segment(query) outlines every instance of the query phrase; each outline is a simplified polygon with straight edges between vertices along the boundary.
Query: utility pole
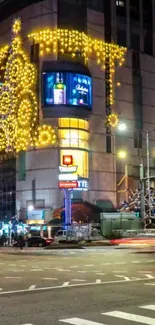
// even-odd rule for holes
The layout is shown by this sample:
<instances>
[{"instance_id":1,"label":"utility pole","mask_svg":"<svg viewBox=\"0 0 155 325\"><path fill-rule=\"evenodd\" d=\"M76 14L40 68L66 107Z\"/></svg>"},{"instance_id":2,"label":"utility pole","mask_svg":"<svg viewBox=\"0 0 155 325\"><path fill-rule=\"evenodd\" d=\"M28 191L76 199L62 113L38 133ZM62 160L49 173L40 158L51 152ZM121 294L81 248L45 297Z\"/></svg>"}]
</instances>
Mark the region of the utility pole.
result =
<instances>
[{"instance_id":1,"label":"utility pole","mask_svg":"<svg viewBox=\"0 0 155 325\"><path fill-rule=\"evenodd\" d=\"M143 160L142 158L140 165L140 178L141 194L141 213L143 220L145 217L145 199L144 184L144 167Z\"/></svg>"},{"instance_id":2,"label":"utility pole","mask_svg":"<svg viewBox=\"0 0 155 325\"><path fill-rule=\"evenodd\" d=\"M149 137L149 133L147 130L146 135L146 143L147 159L147 183L148 193L148 197L149 213L149 218L151 221L151 200L150 185L150 150Z\"/></svg>"}]
</instances>

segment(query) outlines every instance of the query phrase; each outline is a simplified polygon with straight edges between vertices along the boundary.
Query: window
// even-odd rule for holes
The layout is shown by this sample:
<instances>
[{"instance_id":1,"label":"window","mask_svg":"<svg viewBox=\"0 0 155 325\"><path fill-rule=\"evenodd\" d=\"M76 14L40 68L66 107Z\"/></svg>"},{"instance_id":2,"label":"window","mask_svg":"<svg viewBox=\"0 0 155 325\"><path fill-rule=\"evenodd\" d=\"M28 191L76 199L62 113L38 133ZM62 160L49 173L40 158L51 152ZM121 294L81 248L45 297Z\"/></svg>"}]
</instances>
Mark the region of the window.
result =
<instances>
[{"instance_id":1,"label":"window","mask_svg":"<svg viewBox=\"0 0 155 325\"><path fill-rule=\"evenodd\" d=\"M123 7L125 6L124 1L118 0L116 2L116 6Z\"/></svg>"},{"instance_id":2,"label":"window","mask_svg":"<svg viewBox=\"0 0 155 325\"><path fill-rule=\"evenodd\" d=\"M140 15L139 0L130 0L130 13L131 21L132 19L137 21L138 20L139 22Z\"/></svg>"},{"instance_id":3,"label":"window","mask_svg":"<svg viewBox=\"0 0 155 325\"><path fill-rule=\"evenodd\" d=\"M88 8L93 10L96 11L100 12L104 12L104 0L87 0L87 6Z\"/></svg>"},{"instance_id":4,"label":"window","mask_svg":"<svg viewBox=\"0 0 155 325\"><path fill-rule=\"evenodd\" d=\"M86 178L88 178L88 169L89 163L88 165L89 159L88 153L87 151L79 150L60 150L60 165L64 164L63 163L63 156L66 155L72 155L73 157L73 164L78 166L77 172L79 177Z\"/></svg>"},{"instance_id":5,"label":"window","mask_svg":"<svg viewBox=\"0 0 155 325\"><path fill-rule=\"evenodd\" d=\"M126 19L126 1L125 0L123 1L116 1L116 15L119 16L120 16Z\"/></svg>"},{"instance_id":6,"label":"window","mask_svg":"<svg viewBox=\"0 0 155 325\"><path fill-rule=\"evenodd\" d=\"M119 46L123 46L126 47L127 45L127 43L126 30L119 30L118 28L117 33L117 43Z\"/></svg>"},{"instance_id":7,"label":"window","mask_svg":"<svg viewBox=\"0 0 155 325\"><path fill-rule=\"evenodd\" d=\"M75 148L88 149L88 146L89 134L87 131L75 129L59 129L59 133L60 147L70 147Z\"/></svg>"},{"instance_id":8,"label":"window","mask_svg":"<svg viewBox=\"0 0 155 325\"><path fill-rule=\"evenodd\" d=\"M153 25L152 23L153 19L153 15L152 0L143 1L143 26L144 44L144 52L147 54L152 55L153 53Z\"/></svg>"},{"instance_id":9,"label":"window","mask_svg":"<svg viewBox=\"0 0 155 325\"><path fill-rule=\"evenodd\" d=\"M75 128L80 129L89 130L89 125L88 121L82 119L68 118L59 118L59 119L58 123L60 128Z\"/></svg>"}]
</instances>

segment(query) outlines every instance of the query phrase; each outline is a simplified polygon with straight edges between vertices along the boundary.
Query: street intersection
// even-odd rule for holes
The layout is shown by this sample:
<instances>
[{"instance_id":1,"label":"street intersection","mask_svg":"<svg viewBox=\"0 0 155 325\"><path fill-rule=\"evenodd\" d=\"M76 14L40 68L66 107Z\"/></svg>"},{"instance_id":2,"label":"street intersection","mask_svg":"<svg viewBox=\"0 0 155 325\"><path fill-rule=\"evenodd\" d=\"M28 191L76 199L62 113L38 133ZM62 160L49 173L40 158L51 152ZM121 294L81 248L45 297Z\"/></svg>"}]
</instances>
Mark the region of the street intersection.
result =
<instances>
[{"instance_id":1,"label":"street intersection","mask_svg":"<svg viewBox=\"0 0 155 325\"><path fill-rule=\"evenodd\" d=\"M103 250L98 251L77 252L71 253L50 255L32 254L28 255L23 252L18 252L14 254L0 252L0 324L7 325L61 325L65 324L80 325L129 325L144 324L155 325L155 296L154 292L155 282L155 259L154 254L136 254L135 252L123 250Z\"/></svg>"}]
</instances>

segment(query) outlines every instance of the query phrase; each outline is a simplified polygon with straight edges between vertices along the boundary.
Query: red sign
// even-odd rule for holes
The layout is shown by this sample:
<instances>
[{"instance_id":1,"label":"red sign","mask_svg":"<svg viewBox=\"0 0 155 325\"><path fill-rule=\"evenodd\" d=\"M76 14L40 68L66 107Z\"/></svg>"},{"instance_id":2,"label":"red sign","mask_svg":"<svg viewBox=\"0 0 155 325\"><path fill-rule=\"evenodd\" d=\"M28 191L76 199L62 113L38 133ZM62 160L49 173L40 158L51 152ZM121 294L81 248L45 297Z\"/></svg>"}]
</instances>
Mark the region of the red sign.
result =
<instances>
[{"instance_id":1,"label":"red sign","mask_svg":"<svg viewBox=\"0 0 155 325\"><path fill-rule=\"evenodd\" d=\"M63 165L68 165L66 166L71 165L73 164L73 156L71 155L64 155L63 158Z\"/></svg>"},{"instance_id":2,"label":"red sign","mask_svg":"<svg viewBox=\"0 0 155 325\"><path fill-rule=\"evenodd\" d=\"M62 189L78 188L78 182L77 181L67 182L63 181L65 182L61 181L59 182L58 183L58 187Z\"/></svg>"}]
</instances>

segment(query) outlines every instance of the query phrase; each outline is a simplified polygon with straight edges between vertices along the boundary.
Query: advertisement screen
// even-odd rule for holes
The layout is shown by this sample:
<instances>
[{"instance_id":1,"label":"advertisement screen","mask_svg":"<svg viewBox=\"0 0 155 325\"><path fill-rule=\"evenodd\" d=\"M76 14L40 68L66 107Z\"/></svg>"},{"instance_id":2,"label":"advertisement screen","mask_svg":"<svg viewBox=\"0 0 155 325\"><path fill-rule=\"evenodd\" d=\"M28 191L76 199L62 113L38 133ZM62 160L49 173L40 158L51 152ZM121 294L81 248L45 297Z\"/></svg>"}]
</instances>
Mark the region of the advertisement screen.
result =
<instances>
[{"instance_id":1,"label":"advertisement screen","mask_svg":"<svg viewBox=\"0 0 155 325\"><path fill-rule=\"evenodd\" d=\"M92 103L92 81L91 77L85 75L69 72L43 72L43 101L45 106L62 105L79 106L91 109Z\"/></svg>"}]
</instances>

